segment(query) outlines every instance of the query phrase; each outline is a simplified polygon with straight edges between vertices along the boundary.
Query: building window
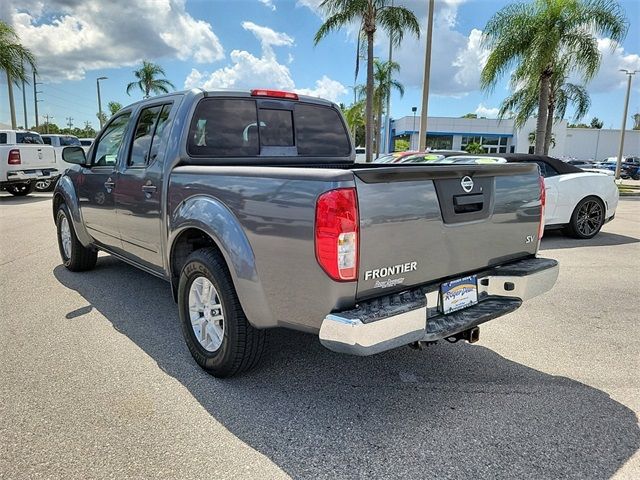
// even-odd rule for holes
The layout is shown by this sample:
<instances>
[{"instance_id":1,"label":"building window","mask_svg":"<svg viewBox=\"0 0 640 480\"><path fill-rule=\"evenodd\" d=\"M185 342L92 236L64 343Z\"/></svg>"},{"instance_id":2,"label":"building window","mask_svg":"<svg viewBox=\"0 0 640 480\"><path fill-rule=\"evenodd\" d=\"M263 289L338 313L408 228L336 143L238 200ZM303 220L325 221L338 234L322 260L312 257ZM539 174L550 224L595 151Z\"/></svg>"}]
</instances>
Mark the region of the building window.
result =
<instances>
[{"instance_id":1,"label":"building window","mask_svg":"<svg viewBox=\"0 0 640 480\"><path fill-rule=\"evenodd\" d=\"M503 136L463 136L461 140L461 148L465 149L468 144L475 143L482 145L485 153L506 153L509 142L509 137ZM511 146L512 150L515 146Z\"/></svg>"},{"instance_id":2,"label":"building window","mask_svg":"<svg viewBox=\"0 0 640 480\"><path fill-rule=\"evenodd\" d=\"M452 149L453 141L453 135L427 135L426 144L428 148L432 149L441 150L441 149L450 150Z\"/></svg>"}]
</instances>

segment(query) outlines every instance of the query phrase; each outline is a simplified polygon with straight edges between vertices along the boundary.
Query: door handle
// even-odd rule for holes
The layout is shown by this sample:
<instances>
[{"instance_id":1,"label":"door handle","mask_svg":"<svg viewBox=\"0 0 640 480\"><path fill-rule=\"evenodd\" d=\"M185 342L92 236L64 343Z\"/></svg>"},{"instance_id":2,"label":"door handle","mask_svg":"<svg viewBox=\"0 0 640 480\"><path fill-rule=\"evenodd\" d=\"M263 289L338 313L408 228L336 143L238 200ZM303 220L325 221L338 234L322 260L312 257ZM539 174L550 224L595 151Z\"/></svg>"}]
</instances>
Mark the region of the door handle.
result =
<instances>
[{"instance_id":1,"label":"door handle","mask_svg":"<svg viewBox=\"0 0 640 480\"><path fill-rule=\"evenodd\" d=\"M107 181L104 182L104 185L108 192L110 193L110 192L115 186L115 182L110 178L108 178Z\"/></svg>"},{"instance_id":2,"label":"door handle","mask_svg":"<svg viewBox=\"0 0 640 480\"><path fill-rule=\"evenodd\" d=\"M157 187L149 182L148 183L142 186L142 190L145 195L146 198L150 198L152 194L156 192L157 191Z\"/></svg>"}]
</instances>

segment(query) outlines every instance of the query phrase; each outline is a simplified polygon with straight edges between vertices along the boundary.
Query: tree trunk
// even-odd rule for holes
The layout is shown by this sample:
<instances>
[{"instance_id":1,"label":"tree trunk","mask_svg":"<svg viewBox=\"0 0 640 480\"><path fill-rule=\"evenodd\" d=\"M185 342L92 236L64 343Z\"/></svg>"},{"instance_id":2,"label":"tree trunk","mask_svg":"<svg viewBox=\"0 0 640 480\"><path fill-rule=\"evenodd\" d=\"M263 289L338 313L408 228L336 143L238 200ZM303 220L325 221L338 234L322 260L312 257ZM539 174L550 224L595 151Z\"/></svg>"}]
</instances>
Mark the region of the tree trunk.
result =
<instances>
[{"instance_id":1,"label":"tree trunk","mask_svg":"<svg viewBox=\"0 0 640 480\"><path fill-rule=\"evenodd\" d=\"M382 137L381 134L382 111L381 108L378 108L377 115L376 127L375 140L375 144L376 158L379 156L381 151L382 151L381 146Z\"/></svg>"},{"instance_id":2,"label":"tree trunk","mask_svg":"<svg viewBox=\"0 0 640 480\"><path fill-rule=\"evenodd\" d=\"M554 120L555 106L553 101L549 102L548 113L546 124L545 136L544 151L544 155L548 155L552 138L552 128Z\"/></svg>"},{"instance_id":3,"label":"tree trunk","mask_svg":"<svg viewBox=\"0 0 640 480\"><path fill-rule=\"evenodd\" d=\"M538 113L536 130L535 147L534 152L536 155L540 155L544 154L545 139L545 135L547 124L548 111L550 87L550 81L551 73L545 70L542 74L540 88Z\"/></svg>"},{"instance_id":4,"label":"tree trunk","mask_svg":"<svg viewBox=\"0 0 640 480\"><path fill-rule=\"evenodd\" d=\"M10 110L11 126L14 131L17 127L16 114L15 110L15 106L13 92L13 81L7 72L8 95Z\"/></svg>"},{"instance_id":5,"label":"tree trunk","mask_svg":"<svg viewBox=\"0 0 640 480\"><path fill-rule=\"evenodd\" d=\"M374 125L373 104L374 82L374 31L367 31L367 77L366 82L365 125L365 138L366 160L367 164L372 161L373 145L373 129Z\"/></svg>"}]
</instances>

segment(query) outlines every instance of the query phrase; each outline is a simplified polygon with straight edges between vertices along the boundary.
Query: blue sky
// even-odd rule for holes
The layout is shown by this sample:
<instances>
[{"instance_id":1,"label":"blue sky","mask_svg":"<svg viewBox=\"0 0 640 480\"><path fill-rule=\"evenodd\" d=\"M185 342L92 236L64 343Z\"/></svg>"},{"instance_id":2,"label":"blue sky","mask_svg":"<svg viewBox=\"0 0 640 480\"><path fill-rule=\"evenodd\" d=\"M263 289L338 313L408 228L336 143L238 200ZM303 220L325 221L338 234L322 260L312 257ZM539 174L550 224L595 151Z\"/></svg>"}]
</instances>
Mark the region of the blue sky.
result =
<instances>
[{"instance_id":1,"label":"blue sky","mask_svg":"<svg viewBox=\"0 0 640 480\"><path fill-rule=\"evenodd\" d=\"M132 72L144 57L165 67L168 79L179 89L195 86L240 88L269 87L295 90L349 103L352 97L355 45L353 31L348 29L331 35L317 46L313 46L313 36L323 20L316 6L321 0L141 0L137 1L63 0L4 0L0 6L0 17L14 25L24 43L37 54L42 75L40 115L51 114L55 123L64 124L72 116L74 126L82 126L86 120L97 126L96 77L108 76L102 84L103 107L110 99L125 104L141 99L140 93L125 94L125 87L133 78ZM471 111L491 117L508 91L506 78L490 96L479 91L478 78L486 53L478 45L482 30L490 16L509 2L505 0L437 0L429 114L433 116L460 116ZM640 1L622 0L630 23L629 33L623 44L612 52L607 38L598 40L603 53L603 69L589 87L593 106L585 120L597 115L609 127L619 127L624 95L624 77L617 68L640 68ZM398 78L406 87L404 98L394 95L392 101L393 117L411 115L411 106L420 106L424 39L407 38L394 55L403 67ZM0 80L0 122L8 123L9 118L5 77ZM397 0L414 9L422 24L426 23L426 0ZM640 74L633 89L630 105L630 114L640 111ZM34 124L33 91L27 86L27 107L30 126ZM386 59L388 47L382 33L376 45L376 54ZM21 89L15 89L19 125L23 123ZM358 82L366 80L362 69Z\"/></svg>"}]
</instances>

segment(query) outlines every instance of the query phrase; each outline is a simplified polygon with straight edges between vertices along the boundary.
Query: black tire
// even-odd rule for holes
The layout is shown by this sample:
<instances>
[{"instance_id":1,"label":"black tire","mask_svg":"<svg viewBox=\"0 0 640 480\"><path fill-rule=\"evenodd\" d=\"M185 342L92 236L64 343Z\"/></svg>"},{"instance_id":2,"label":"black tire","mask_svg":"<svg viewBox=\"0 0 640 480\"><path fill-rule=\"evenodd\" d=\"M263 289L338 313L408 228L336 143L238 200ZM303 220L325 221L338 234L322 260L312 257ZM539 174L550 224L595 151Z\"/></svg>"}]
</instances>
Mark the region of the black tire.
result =
<instances>
[{"instance_id":1,"label":"black tire","mask_svg":"<svg viewBox=\"0 0 640 480\"><path fill-rule=\"evenodd\" d=\"M98 252L94 249L85 247L81 244L76 235L69 211L66 205L63 202L59 207L56 216L57 237L60 254L64 265L68 270L76 272L91 270L96 266ZM66 219L70 234L70 254L65 253L65 249L63 245L62 230L62 225Z\"/></svg>"},{"instance_id":2,"label":"black tire","mask_svg":"<svg viewBox=\"0 0 640 480\"><path fill-rule=\"evenodd\" d=\"M206 371L212 375L220 378L231 377L252 368L258 364L265 349L267 332L253 327L248 321L243 311L224 260L214 248L204 248L194 252L188 257L180 275L178 291L179 314L184 338L195 361ZM215 287L222 309L224 326L221 345L214 351L206 350L195 335L192 325L189 308L189 298L192 284L200 277L205 277Z\"/></svg>"},{"instance_id":3,"label":"black tire","mask_svg":"<svg viewBox=\"0 0 640 480\"><path fill-rule=\"evenodd\" d=\"M35 182L28 182L24 183L12 184L6 187L6 190L10 193L15 196L24 196L28 195L34 191L35 187Z\"/></svg>"},{"instance_id":4,"label":"black tire","mask_svg":"<svg viewBox=\"0 0 640 480\"><path fill-rule=\"evenodd\" d=\"M573 212L569 223L565 229L565 233L575 238L582 239L589 239L594 237L601 229L604 224L606 212L603 202L597 197L591 196L583 199L578 203Z\"/></svg>"}]
</instances>

